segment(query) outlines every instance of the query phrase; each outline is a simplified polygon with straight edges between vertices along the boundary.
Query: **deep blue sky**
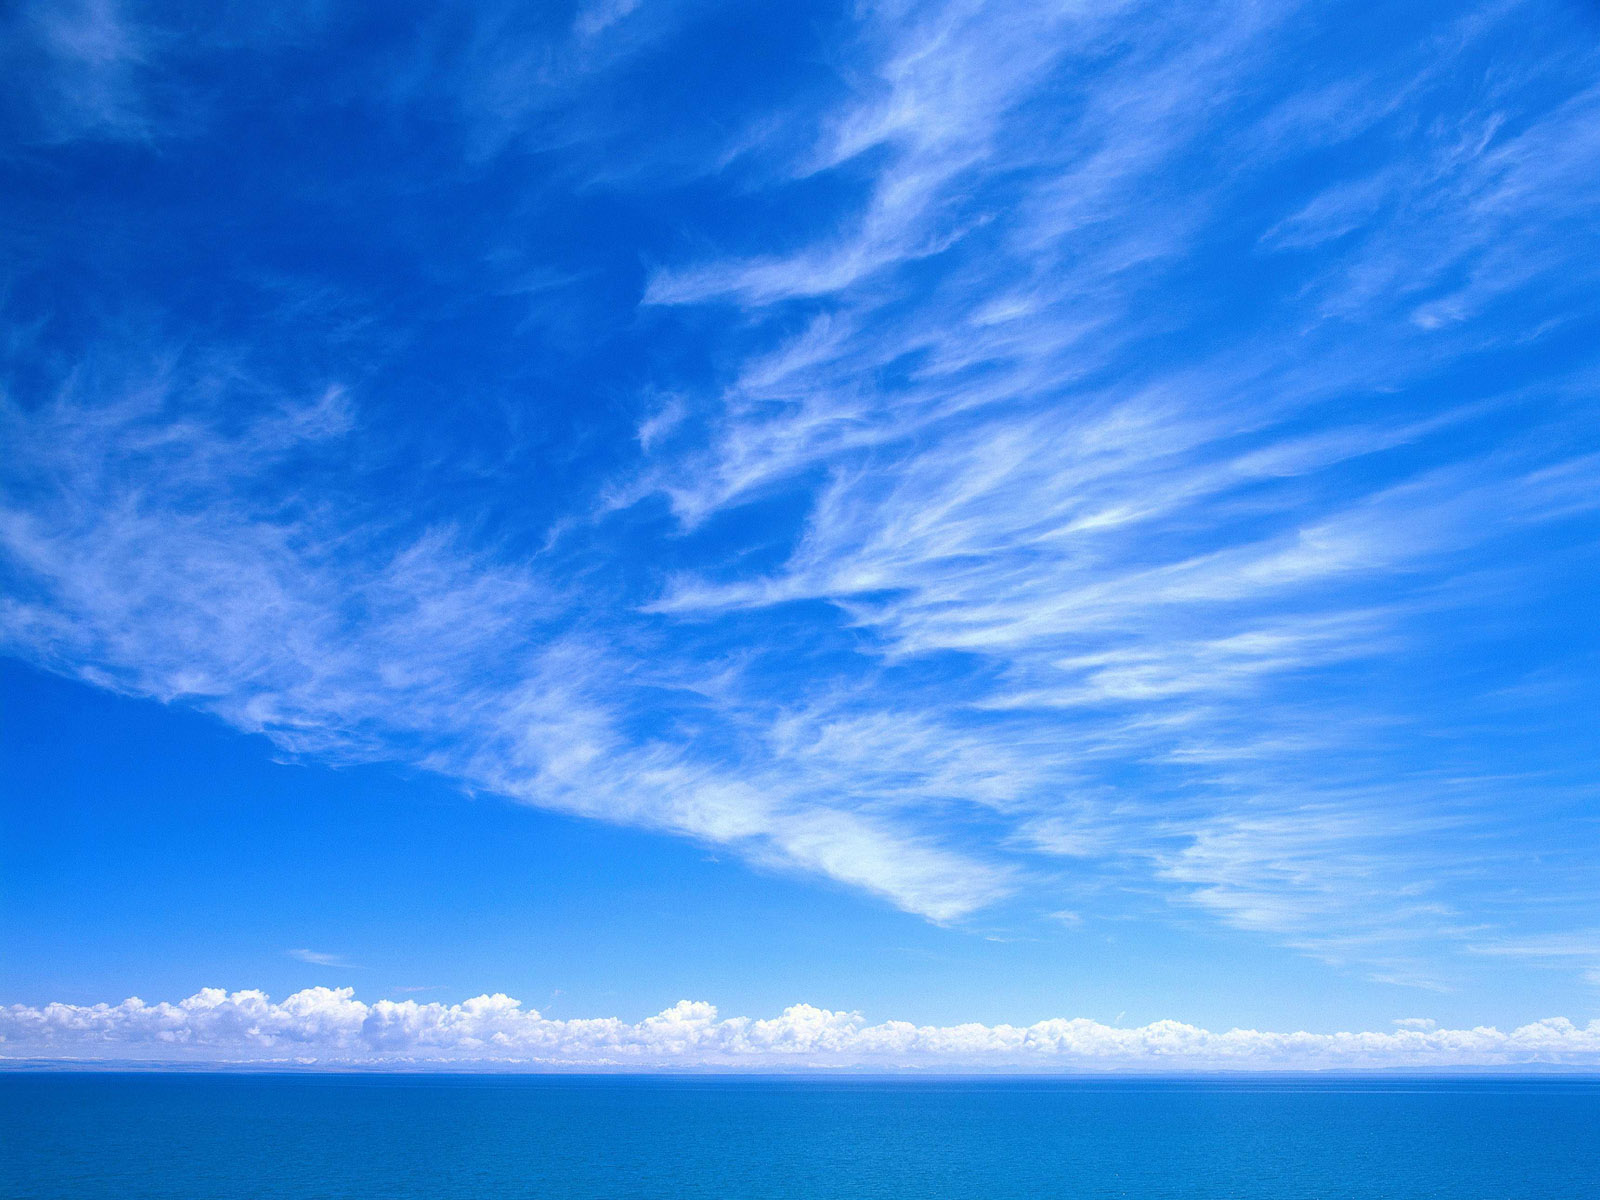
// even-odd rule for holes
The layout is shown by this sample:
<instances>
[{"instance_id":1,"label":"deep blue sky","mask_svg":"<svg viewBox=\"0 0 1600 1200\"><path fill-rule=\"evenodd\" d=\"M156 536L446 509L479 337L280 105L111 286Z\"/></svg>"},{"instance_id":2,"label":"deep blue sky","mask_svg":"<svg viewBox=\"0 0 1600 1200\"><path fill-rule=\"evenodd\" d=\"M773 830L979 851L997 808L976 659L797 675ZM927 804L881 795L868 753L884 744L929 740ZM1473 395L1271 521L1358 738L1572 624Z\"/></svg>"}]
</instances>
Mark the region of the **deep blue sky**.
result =
<instances>
[{"instance_id":1,"label":"deep blue sky","mask_svg":"<svg viewBox=\"0 0 1600 1200\"><path fill-rule=\"evenodd\" d=\"M319 983L445 1001L504 990L550 1014L645 1016L686 997L757 1015L799 1002L936 1024L1066 1017L1314 1029L1600 1017L1597 538L1600 527L1600 16L1591 4L780 6L660 3L449 8L120 4L24 4L5 19L0 118L0 548L4 811L0 1002L178 999L205 985L283 993Z\"/></svg>"}]
</instances>

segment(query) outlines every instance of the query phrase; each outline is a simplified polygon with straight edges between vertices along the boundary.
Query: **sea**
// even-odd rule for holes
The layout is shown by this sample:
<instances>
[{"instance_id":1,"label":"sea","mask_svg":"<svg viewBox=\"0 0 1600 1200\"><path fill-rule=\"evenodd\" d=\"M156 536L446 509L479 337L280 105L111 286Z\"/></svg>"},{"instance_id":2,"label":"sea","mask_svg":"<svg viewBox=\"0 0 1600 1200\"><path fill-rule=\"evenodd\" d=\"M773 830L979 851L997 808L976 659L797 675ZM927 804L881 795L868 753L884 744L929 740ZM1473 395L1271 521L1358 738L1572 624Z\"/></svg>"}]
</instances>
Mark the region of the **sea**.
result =
<instances>
[{"instance_id":1,"label":"sea","mask_svg":"<svg viewBox=\"0 0 1600 1200\"><path fill-rule=\"evenodd\" d=\"M787 1198L1093 1198L1274 1200L1592 1200L1600 1197L1600 1080L1565 1078L947 1078L95 1073L38 1072L0 1074L0 1194L8 1200L343 1198Z\"/></svg>"}]
</instances>

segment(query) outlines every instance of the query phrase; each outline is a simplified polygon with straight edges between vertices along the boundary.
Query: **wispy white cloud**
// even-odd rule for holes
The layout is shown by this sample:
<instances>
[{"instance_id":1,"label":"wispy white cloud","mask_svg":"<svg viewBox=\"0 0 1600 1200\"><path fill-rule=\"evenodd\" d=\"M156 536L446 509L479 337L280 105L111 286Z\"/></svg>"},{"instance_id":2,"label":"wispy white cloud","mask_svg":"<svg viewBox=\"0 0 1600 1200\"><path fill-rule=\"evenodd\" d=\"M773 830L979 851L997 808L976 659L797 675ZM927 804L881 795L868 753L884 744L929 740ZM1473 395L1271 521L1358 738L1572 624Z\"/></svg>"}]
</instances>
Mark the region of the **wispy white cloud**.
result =
<instances>
[{"instance_id":1,"label":"wispy white cloud","mask_svg":"<svg viewBox=\"0 0 1600 1200\"><path fill-rule=\"evenodd\" d=\"M357 969L354 964L349 963L340 955L301 948L303 949L292 949L287 952L290 957L307 964L344 969Z\"/></svg>"},{"instance_id":2,"label":"wispy white cloud","mask_svg":"<svg viewBox=\"0 0 1600 1200\"><path fill-rule=\"evenodd\" d=\"M1499 8L1348 62L1302 41L1342 16L1262 7L952 5L863 9L844 46L827 108L783 111L767 140L742 131L694 170L763 212L760 238L670 260L645 281L646 320L679 321L701 303L709 386L653 381L609 476L543 527L528 530L519 497L410 515L390 500L394 477L427 464L384 462L382 396L273 384L189 350L145 373L80 362L54 401L3 406L0 636L11 654L102 687L197 706L294 754L420 765L475 791L730 846L764 868L818 873L942 922L1014 899L1059 914L1065 876L1094 877L1391 979L1438 985L1440 946L1463 950L1520 919L1475 864L1509 865L1545 830L1507 830L1503 792L1527 806L1571 799L1533 763L1513 776L1478 753L1479 691L1498 691L1497 726L1516 724L1505 681L1473 676L1474 637L1515 623L1550 563L1528 535L1594 517L1600 466L1584 364L1491 371L1486 357L1574 320L1598 257L1572 254L1600 172L1587 58L1512 59L1464 98L1454 87L1532 6ZM500 9L419 50L415 87L470 124L473 161L535 143L551 155L579 134L547 117L673 18L615 3L585 7L559 36L535 36ZM569 163L587 187L666 190L682 173ZM671 508L682 537L615 529L644 500ZM1589 884L1571 867L1523 880L1530 893L1573 899ZM756 500L782 501L786 516L740 525ZM1514 299L1524 306L1491 327L1479 318Z\"/></svg>"},{"instance_id":3,"label":"wispy white cloud","mask_svg":"<svg viewBox=\"0 0 1600 1200\"><path fill-rule=\"evenodd\" d=\"M175 418L163 385L106 406L86 407L67 397L32 415L10 406L3 413L17 488L40 488L29 506L0 506L0 547L20 582L0 608L0 635L11 652L104 687L199 706L292 752L349 761L400 760L428 767L466 785L527 802L742 848L755 861L828 875L940 920L956 918L1008 891L1006 868L963 852L881 808L843 778L857 751L843 738L830 747L801 746L781 731L741 733L743 762L720 762L665 734L639 739L627 726L660 701L663 674L625 656L538 563L510 565L454 528L404 529L350 497L282 488L280 472L348 470L352 414L338 390L304 403L284 402L233 429L217 414ZM908 778L885 776L884 789L910 789Z\"/></svg>"},{"instance_id":4,"label":"wispy white cloud","mask_svg":"<svg viewBox=\"0 0 1600 1200\"><path fill-rule=\"evenodd\" d=\"M960 655L972 666L956 690L921 696L922 721L946 730L993 713L985 734L1026 761L993 790L1016 845L1144 863L1182 896L1232 923L1426 986L1395 943L1458 940L1468 924L1445 895L1462 884L1425 847L1450 844L1495 804L1499 782L1440 762L1415 737L1465 696L1398 703L1344 689L1439 641L1441 618L1471 629L1462 609L1495 599L1476 571L1514 529L1578 511L1539 492L1538 479L1589 475L1589 440L1558 406L1517 437L1478 434L1525 412L1525 395L1432 390L1442 365L1484 350L1483 332L1447 332L1504 297L1565 290L1562 241L1545 233L1592 207L1587 185L1557 182L1600 166L1590 139L1567 126L1587 109L1587 91L1543 108L1548 78L1578 79L1571 62L1505 69L1491 97L1426 128L1413 120L1489 44L1510 10L1483 10L1426 38L1429 54L1376 55L1345 80L1282 70L1298 36L1249 6L1167 17L1092 6L1058 17L952 5L915 28L886 24L876 51L882 89L818 122L818 149L793 170L835 166L866 145L883 154L858 222L785 255L715 261L658 274L646 301L735 303L752 325L729 338L726 384L705 402L715 433L707 451L660 461L645 478L690 530L752 499L803 495L807 518L791 555L774 570L683 572L651 607L674 620L712 623L808 602L829 604L888 669ZM1285 278L1218 351L1146 353L1189 319L1163 309L1163 296L1187 296L1194 261L1228 276L1239 262L1225 253L1241 191L1288 175L1301 155L1360 135L1387 146L1312 195L1286 187L1258 208L1242 256L1320 248L1316 274ZM795 296L825 301L800 331L772 315ZM1050 46L1018 54L1007 39L1016 29ZM876 216L886 194L902 205L883 236ZM1069 23L1059 41L1028 21ZM986 74L986 89L948 83ZM961 27L959 49L937 34Z\"/></svg>"},{"instance_id":5,"label":"wispy white cloud","mask_svg":"<svg viewBox=\"0 0 1600 1200\"><path fill-rule=\"evenodd\" d=\"M0 55L14 81L26 80L28 116L24 137L52 143L83 137L141 141L154 133L157 121L150 94L153 61L160 49L158 34L132 17L118 0L80 0L66 3L26 3L15 6L0 25L7 48Z\"/></svg>"},{"instance_id":6,"label":"wispy white cloud","mask_svg":"<svg viewBox=\"0 0 1600 1200\"><path fill-rule=\"evenodd\" d=\"M1471 947L1474 953L1502 956L1540 958L1590 957L1600 959L1600 929L1573 929L1556 933L1534 934L1476 942Z\"/></svg>"},{"instance_id":7,"label":"wispy white cloud","mask_svg":"<svg viewBox=\"0 0 1600 1200\"><path fill-rule=\"evenodd\" d=\"M553 1020L501 993L454 1004L356 1000L352 989L312 988L274 1002L262 992L207 988L178 1003L20 1006L0 1010L0 1057L85 1062L101 1060L206 1063L271 1063L290 1066L472 1064L499 1069L874 1069L1062 1072L1078 1070L1279 1070L1547 1066L1590 1067L1600 1063L1600 1021L1584 1026L1557 1017L1504 1031L1489 1027L1449 1031L1421 1021L1397 1022L1402 1028L1379 1032L1280 1033L1243 1029L1215 1032L1172 1020L1126 1029L1084 1019L1048 1019L1028 1026L967 1024L939 1027L897 1021L869 1024L861 1015L798 1004L771 1018L724 1017L708 1003L683 1001L639 1023L607 1018Z\"/></svg>"},{"instance_id":8,"label":"wispy white cloud","mask_svg":"<svg viewBox=\"0 0 1600 1200\"><path fill-rule=\"evenodd\" d=\"M1468 948L1471 953L1496 958L1510 958L1547 968L1566 970L1577 969L1588 984L1600 987L1600 928L1570 928L1554 932L1535 932L1483 937L1470 943Z\"/></svg>"},{"instance_id":9,"label":"wispy white cloud","mask_svg":"<svg viewBox=\"0 0 1600 1200\"><path fill-rule=\"evenodd\" d=\"M891 3L866 9L861 37L872 65L860 101L827 118L819 143L789 171L798 177L837 167L873 150L888 148L891 162L873 180L870 200L837 236L791 255L757 257L656 273L643 297L648 304L683 304L717 299L757 305L839 292L887 267L938 253L960 238L964 227L983 216L953 214L947 192L958 179L992 161L1002 120L1073 43L1104 19L1099 5L1078 9L1020 5L999 22L979 5L951 4L916 10Z\"/></svg>"},{"instance_id":10,"label":"wispy white cloud","mask_svg":"<svg viewBox=\"0 0 1600 1200\"><path fill-rule=\"evenodd\" d=\"M215 92L194 68L201 63L245 50L260 52L300 46L329 23L330 9L318 0L286 0L267 11L244 8L191 9L133 0L23 0L0 14L0 63L8 84L0 101L0 119L7 123L7 155L79 142L107 142L149 146L173 137L191 136L205 127L217 108Z\"/></svg>"}]
</instances>

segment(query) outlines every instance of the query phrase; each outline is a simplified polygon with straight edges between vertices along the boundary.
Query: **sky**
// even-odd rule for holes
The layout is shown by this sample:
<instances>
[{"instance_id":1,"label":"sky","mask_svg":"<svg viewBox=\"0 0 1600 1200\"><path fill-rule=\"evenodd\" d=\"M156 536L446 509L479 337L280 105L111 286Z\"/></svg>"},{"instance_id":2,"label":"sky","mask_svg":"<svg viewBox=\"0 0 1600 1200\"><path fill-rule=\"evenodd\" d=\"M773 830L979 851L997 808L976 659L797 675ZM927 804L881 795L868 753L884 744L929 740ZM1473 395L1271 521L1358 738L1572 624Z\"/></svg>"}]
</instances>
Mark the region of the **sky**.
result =
<instances>
[{"instance_id":1,"label":"sky","mask_svg":"<svg viewBox=\"0 0 1600 1200\"><path fill-rule=\"evenodd\" d=\"M1579 0L1437 3L720 4L222 5L56 1L12 5L0 26L0 1046L7 1059L969 1067L1600 1064L1600 9Z\"/></svg>"}]
</instances>

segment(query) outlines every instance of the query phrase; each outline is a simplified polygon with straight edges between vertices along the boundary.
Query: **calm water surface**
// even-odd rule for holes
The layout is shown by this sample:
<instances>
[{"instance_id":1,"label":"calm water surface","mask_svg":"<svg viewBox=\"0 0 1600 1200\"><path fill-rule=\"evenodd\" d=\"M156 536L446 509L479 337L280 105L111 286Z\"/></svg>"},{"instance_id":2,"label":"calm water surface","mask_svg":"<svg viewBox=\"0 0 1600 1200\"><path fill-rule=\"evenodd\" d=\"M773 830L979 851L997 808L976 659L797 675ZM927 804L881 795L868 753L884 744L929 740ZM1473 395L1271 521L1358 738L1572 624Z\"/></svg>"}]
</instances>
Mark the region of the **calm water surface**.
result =
<instances>
[{"instance_id":1,"label":"calm water surface","mask_svg":"<svg viewBox=\"0 0 1600 1200\"><path fill-rule=\"evenodd\" d=\"M183 1197L224 1198L778 1197L922 1198L1111 1197L1239 1200L1356 1197L1395 1200L1586 1200L1600 1196L1600 1080L1339 1081L940 1080L67 1074L0 1074L0 1193L10 1200Z\"/></svg>"}]
</instances>

